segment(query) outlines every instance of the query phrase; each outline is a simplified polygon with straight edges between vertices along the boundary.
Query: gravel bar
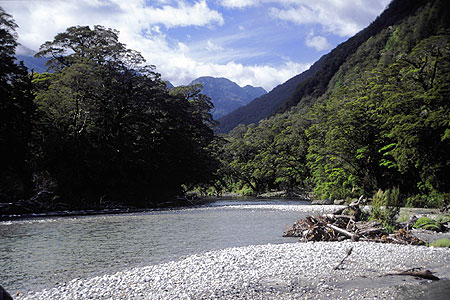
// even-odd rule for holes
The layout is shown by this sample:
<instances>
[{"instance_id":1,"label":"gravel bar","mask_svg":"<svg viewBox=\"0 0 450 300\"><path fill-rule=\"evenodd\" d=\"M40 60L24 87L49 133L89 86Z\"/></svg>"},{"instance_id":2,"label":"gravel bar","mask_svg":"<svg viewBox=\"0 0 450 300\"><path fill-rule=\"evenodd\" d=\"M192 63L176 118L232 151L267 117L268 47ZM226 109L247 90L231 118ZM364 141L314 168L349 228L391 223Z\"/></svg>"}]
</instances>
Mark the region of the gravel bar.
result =
<instances>
[{"instance_id":1,"label":"gravel bar","mask_svg":"<svg viewBox=\"0 0 450 300\"><path fill-rule=\"evenodd\" d=\"M233 205L209 207L197 208L189 208L184 210L198 210L231 209L242 209L246 210L250 209L257 210L270 210L293 211L302 212L312 214L318 214L331 213L339 209L347 207L343 205L283 205L260 204L258 205Z\"/></svg>"},{"instance_id":2,"label":"gravel bar","mask_svg":"<svg viewBox=\"0 0 450 300\"><path fill-rule=\"evenodd\" d=\"M422 267L433 271L439 277L443 294L447 293L450 281L450 249L361 242L354 243L349 242L328 242L271 244L232 248L192 255L172 262L131 269L113 274L84 279L75 279L66 283L60 283L53 288L24 295L16 295L15 299L200 299L399 299L408 291L414 290L414 295L408 295L406 299L412 299L416 296L423 298L423 287L435 284L425 280L419 280L410 276L382 276L386 274L417 267ZM352 253L343 264L343 269L332 270L343 258L350 247L354 247Z\"/></svg>"}]
</instances>

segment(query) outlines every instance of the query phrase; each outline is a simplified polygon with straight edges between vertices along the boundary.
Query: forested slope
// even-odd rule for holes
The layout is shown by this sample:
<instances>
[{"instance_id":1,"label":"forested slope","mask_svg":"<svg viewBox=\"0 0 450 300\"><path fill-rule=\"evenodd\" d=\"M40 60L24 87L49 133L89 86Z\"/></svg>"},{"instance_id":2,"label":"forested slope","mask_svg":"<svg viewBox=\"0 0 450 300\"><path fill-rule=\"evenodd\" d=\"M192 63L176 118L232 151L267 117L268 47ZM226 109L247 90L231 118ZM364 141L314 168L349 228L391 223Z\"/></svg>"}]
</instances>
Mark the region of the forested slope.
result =
<instances>
[{"instance_id":1,"label":"forested slope","mask_svg":"<svg viewBox=\"0 0 450 300\"><path fill-rule=\"evenodd\" d=\"M332 64L329 57L323 64L327 70L336 68L325 82L313 84L315 77L326 78L318 75L325 70L319 70L300 86L311 86L308 92L297 90L297 96L290 99L297 105L256 125L236 127L227 137L228 142L224 147L221 188L246 190L258 193L272 189L280 189L313 191L318 198L338 198L353 197L363 194L370 197L379 189L393 191L397 201L413 206L441 206L450 201L450 182L446 174L450 174L450 25L449 5L444 0L424 1L409 1L397 0L392 2L387 10L371 25L373 34L364 38L362 43L337 64ZM361 33L354 38L361 38Z\"/></svg>"},{"instance_id":2,"label":"forested slope","mask_svg":"<svg viewBox=\"0 0 450 300\"><path fill-rule=\"evenodd\" d=\"M222 133L228 132L239 124L246 124L257 123L261 120L271 116L276 113L283 112L300 103L304 106L308 106L311 104L326 91L330 80L345 62L358 48L362 44L389 26L399 23L406 17L414 13L417 9L430 1L424 0L397 0L392 2L384 12L366 28L345 42L339 45L333 50L329 54L325 55L308 70L296 76L285 83L277 87L266 95L255 100L246 106L238 109L218 120L220 124L217 129L217 132Z\"/></svg>"}]
</instances>

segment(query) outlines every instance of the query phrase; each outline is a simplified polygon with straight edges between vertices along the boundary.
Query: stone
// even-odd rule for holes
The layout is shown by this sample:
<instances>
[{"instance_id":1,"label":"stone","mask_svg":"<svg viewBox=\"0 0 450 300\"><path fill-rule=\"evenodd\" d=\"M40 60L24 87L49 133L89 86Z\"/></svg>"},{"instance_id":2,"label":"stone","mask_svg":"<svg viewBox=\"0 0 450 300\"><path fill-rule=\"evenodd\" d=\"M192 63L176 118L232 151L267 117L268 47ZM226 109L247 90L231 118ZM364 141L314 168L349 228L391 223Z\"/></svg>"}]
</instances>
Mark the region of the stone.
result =
<instances>
[{"instance_id":1,"label":"stone","mask_svg":"<svg viewBox=\"0 0 450 300\"><path fill-rule=\"evenodd\" d=\"M332 205L334 203L333 199L329 198L327 199L316 199L311 202L311 204L316 205Z\"/></svg>"},{"instance_id":2,"label":"stone","mask_svg":"<svg viewBox=\"0 0 450 300\"><path fill-rule=\"evenodd\" d=\"M9 293L1 286L0 287L0 300L13 300L13 299Z\"/></svg>"}]
</instances>

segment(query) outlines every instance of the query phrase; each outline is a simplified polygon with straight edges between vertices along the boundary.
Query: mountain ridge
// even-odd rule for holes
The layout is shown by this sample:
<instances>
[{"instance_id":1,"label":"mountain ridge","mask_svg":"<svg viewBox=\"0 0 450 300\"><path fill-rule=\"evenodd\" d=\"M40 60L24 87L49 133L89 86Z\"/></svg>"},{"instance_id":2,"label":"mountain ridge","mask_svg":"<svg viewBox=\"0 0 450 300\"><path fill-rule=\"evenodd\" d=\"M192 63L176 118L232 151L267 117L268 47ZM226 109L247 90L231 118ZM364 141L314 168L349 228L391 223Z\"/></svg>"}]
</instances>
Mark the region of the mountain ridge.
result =
<instances>
[{"instance_id":1,"label":"mountain ridge","mask_svg":"<svg viewBox=\"0 0 450 300\"><path fill-rule=\"evenodd\" d=\"M385 28L401 21L405 17L413 13L420 7L430 2L429 0L397 0L391 2L385 10L368 26L323 56L306 71L288 80L263 96L219 119L219 124L215 131L219 133L227 133L240 124L247 125L258 122L279 113L284 112L301 103L302 106L309 106L326 91L328 85L333 77L347 58L357 50L359 46Z\"/></svg>"},{"instance_id":2,"label":"mountain ridge","mask_svg":"<svg viewBox=\"0 0 450 300\"><path fill-rule=\"evenodd\" d=\"M250 102L254 99L268 92L263 87L254 87L250 85L246 85L245 87L241 87L236 83L226 78L221 77L203 76L192 81L189 85L200 84L202 85L202 93L211 98L211 100L214 105L212 112L213 118L217 119L230 112Z\"/></svg>"}]
</instances>

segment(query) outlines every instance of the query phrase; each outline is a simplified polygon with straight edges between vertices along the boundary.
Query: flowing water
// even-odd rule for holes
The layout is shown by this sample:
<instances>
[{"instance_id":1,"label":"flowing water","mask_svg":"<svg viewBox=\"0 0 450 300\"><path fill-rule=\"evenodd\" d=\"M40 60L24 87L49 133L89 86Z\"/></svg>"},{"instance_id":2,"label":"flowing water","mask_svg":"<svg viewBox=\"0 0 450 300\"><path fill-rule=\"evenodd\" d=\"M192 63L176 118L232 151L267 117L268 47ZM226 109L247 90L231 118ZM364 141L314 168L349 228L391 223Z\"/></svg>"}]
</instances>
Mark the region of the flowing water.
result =
<instances>
[{"instance_id":1,"label":"flowing water","mask_svg":"<svg viewBox=\"0 0 450 300\"><path fill-rule=\"evenodd\" d=\"M254 204L286 205L286 202L276 201L243 202L229 201L219 201L207 207L177 210L115 215L102 215L82 217L39 218L35 219L0 222L0 285L12 293L38 290L76 278L84 278L119 271L125 269L178 259L184 256L205 251L257 244L296 242L295 238L282 238L282 233L287 227L306 214L300 212L280 210ZM297 205L309 204L306 202L288 202Z\"/></svg>"}]
</instances>

